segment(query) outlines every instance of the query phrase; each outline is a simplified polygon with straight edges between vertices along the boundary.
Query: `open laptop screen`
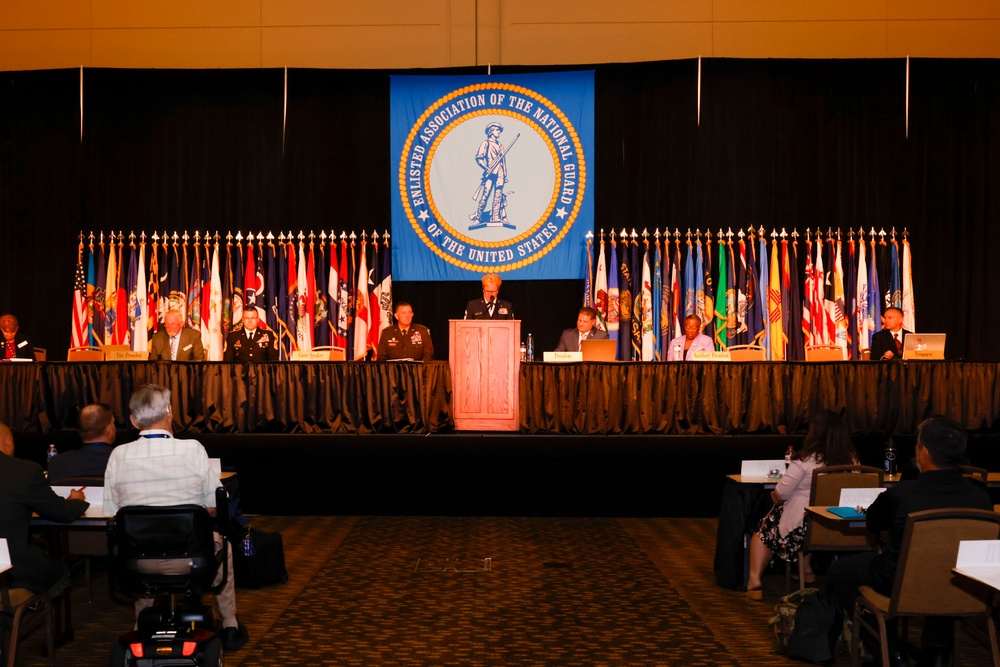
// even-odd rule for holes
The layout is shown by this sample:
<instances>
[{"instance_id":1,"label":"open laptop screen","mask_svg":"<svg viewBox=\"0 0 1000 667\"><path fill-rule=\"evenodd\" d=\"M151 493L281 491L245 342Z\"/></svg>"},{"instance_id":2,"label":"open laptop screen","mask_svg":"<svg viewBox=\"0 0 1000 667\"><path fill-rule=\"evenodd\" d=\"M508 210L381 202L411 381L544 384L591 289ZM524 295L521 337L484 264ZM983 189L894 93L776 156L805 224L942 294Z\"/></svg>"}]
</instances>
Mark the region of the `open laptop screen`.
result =
<instances>
[{"instance_id":1,"label":"open laptop screen","mask_svg":"<svg viewBox=\"0 0 1000 667\"><path fill-rule=\"evenodd\" d=\"M611 362L616 361L617 346L618 342L615 340L606 339L602 340L584 340L581 344L582 361L603 362Z\"/></svg>"},{"instance_id":2,"label":"open laptop screen","mask_svg":"<svg viewBox=\"0 0 1000 667\"><path fill-rule=\"evenodd\" d=\"M903 360L919 359L924 360L944 359L944 354L946 334L942 333L910 333L905 336L903 342Z\"/></svg>"}]
</instances>

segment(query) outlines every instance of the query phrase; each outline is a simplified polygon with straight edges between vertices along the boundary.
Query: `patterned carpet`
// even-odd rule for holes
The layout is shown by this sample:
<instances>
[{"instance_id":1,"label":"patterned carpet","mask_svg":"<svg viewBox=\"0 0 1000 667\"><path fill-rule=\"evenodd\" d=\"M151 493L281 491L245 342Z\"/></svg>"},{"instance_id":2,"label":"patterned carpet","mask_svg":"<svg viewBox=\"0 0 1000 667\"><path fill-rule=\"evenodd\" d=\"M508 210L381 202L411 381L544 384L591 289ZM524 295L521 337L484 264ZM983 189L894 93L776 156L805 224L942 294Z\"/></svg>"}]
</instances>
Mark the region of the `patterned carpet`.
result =
<instances>
[{"instance_id":1,"label":"patterned carpet","mask_svg":"<svg viewBox=\"0 0 1000 667\"><path fill-rule=\"evenodd\" d=\"M749 601L744 594L716 586L711 567L717 521L710 519L646 519L411 517L257 517L255 528L283 532L290 583L257 590L238 589L239 615L251 632L251 644L225 658L228 665L738 665L757 666L801 664L773 654L773 641L767 623L785 581L781 575L767 577L765 603ZM104 572L96 571L94 603L88 605L81 575L74 582L75 641L57 651L57 665L107 666L109 645L132 624L131 608L108 602ZM38 637L30 638L18 660L19 665L44 665ZM981 664L987 652L976 644L964 647L963 664ZM836 664L849 665L848 656L840 655Z\"/></svg>"}]
</instances>

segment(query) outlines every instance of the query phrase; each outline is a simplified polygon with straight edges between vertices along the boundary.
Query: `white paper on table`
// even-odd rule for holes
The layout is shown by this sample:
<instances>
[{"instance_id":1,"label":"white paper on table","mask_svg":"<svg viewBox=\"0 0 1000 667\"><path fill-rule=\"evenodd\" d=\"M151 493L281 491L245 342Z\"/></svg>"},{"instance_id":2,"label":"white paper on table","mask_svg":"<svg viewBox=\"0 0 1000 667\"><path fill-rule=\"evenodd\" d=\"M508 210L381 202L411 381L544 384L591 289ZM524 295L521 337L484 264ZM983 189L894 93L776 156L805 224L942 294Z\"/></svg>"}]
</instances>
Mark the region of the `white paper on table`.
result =
<instances>
[{"instance_id":1,"label":"white paper on table","mask_svg":"<svg viewBox=\"0 0 1000 667\"><path fill-rule=\"evenodd\" d=\"M956 567L974 567L987 566L1000 567L1000 540L961 540L957 557Z\"/></svg>"},{"instance_id":2,"label":"white paper on table","mask_svg":"<svg viewBox=\"0 0 1000 667\"><path fill-rule=\"evenodd\" d=\"M880 494L887 490L885 487L873 487L871 488L850 488L842 489L839 502L839 506L844 507L857 507L868 508Z\"/></svg>"},{"instance_id":3,"label":"white paper on table","mask_svg":"<svg viewBox=\"0 0 1000 667\"><path fill-rule=\"evenodd\" d=\"M753 478L758 478L767 479L771 470L777 470L779 477L785 470L785 463L783 459L775 459L773 460L744 460L741 464L741 476Z\"/></svg>"},{"instance_id":4,"label":"white paper on table","mask_svg":"<svg viewBox=\"0 0 1000 667\"><path fill-rule=\"evenodd\" d=\"M12 565L6 538L0 538L0 573L12 567Z\"/></svg>"},{"instance_id":5,"label":"white paper on table","mask_svg":"<svg viewBox=\"0 0 1000 667\"><path fill-rule=\"evenodd\" d=\"M105 516L103 509L104 499L104 486L88 486L83 489L86 501L91 504L83 516L97 518ZM61 497L68 498L70 491L78 487L66 486L51 486L52 490Z\"/></svg>"}]
</instances>

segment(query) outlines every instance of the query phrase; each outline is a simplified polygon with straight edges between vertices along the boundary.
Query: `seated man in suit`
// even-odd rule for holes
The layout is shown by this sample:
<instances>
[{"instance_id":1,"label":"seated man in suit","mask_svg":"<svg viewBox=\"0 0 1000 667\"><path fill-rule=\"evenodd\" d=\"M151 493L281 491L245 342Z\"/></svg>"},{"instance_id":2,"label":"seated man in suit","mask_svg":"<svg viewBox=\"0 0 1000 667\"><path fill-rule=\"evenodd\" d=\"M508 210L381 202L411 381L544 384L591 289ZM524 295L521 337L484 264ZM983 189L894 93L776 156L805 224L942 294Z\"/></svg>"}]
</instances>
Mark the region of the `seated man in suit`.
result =
<instances>
[{"instance_id":1,"label":"seated man in suit","mask_svg":"<svg viewBox=\"0 0 1000 667\"><path fill-rule=\"evenodd\" d=\"M873 361L892 360L901 360L903 355L903 341L906 335L912 332L903 329L903 311L895 306L886 308L883 317L883 329L873 334L872 339L869 359Z\"/></svg>"},{"instance_id":2,"label":"seated man in suit","mask_svg":"<svg viewBox=\"0 0 1000 667\"><path fill-rule=\"evenodd\" d=\"M58 486L63 479L82 477L98 477L103 479L107 463L114 446L117 430L111 406L104 403L86 405L80 412L80 432L83 443L81 449L66 451L55 456L48 462L48 479L50 484Z\"/></svg>"},{"instance_id":3,"label":"seated man in suit","mask_svg":"<svg viewBox=\"0 0 1000 667\"><path fill-rule=\"evenodd\" d=\"M164 316L164 326L152 336L149 360L198 361L204 361L204 351L200 333L192 328L184 326L183 315L177 310L170 310Z\"/></svg>"},{"instance_id":4,"label":"seated man in suit","mask_svg":"<svg viewBox=\"0 0 1000 667\"><path fill-rule=\"evenodd\" d=\"M401 301L396 304L395 315L397 323L383 330L377 348L377 360L382 361L400 359L409 359L428 362L433 360L433 345L429 329L422 325L413 323L413 310L409 303Z\"/></svg>"},{"instance_id":5,"label":"seated man in suit","mask_svg":"<svg viewBox=\"0 0 1000 667\"><path fill-rule=\"evenodd\" d=\"M0 352L0 360L15 359L13 358L34 360L34 349L30 342L22 335L18 335L19 324L17 318L10 314L5 314L0 317L0 329L3 335L3 348Z\"/></svg>"},{"instance_id":6,"label":"seated man in suit","mask_svg":"<svg viewBox=\"0 0 1000 667\"><path fill-rule=\"evenodd\" d=\"M488 274L482 277L483 298L470 301L467 305L465 312L464 319L491 319L508 320L515 319L510 302L497 298L502 279L498 274Z\"/></svg>"},{"instance_id":7,"label":"seated man in suit","mask_svg":"<svg viewBox=\"0 0 1000 667\"><path fill-rule=\"evenodd\" d=\"M224 357L224 361L259 362L278 361L278 354L275 334L266 328L258 329L259 317L257 310L253 307L244 309L242 319L242 327L232 332L227 336Z\"/></svg>"},{"instance_id":8,"label":"seated man in suit","mask_svg":"<svg viewBox=\"0 0 1000 667\"><path fill-rule=\"evenodd\" d=\"M564 330L555 351L580 351L582 342L589 339L609 339L608 332L595 327L597 314L593 308L584 307L579 310L576 328Z\"/></svg>"},{"instance_id":9,"label":"seated man in suit","mask_svg":"<svg viewBox=\"0 0 1000 667\"><path fill-rule=\"evenodd\" d=\"M66 499L54 493L45 478L42 467L35 462L15 458L13 437L9 428L0 422L0 536L7 539L12 567L8 572L10 586L27 588L35 593L47 592L54 597L63 591L70 583L69 569L63 560L50 557L28 539L32 512L45 519L61 522L71 522L83 515L89 505L82 490L73 489Z\"/></svg>"}]
</instances>

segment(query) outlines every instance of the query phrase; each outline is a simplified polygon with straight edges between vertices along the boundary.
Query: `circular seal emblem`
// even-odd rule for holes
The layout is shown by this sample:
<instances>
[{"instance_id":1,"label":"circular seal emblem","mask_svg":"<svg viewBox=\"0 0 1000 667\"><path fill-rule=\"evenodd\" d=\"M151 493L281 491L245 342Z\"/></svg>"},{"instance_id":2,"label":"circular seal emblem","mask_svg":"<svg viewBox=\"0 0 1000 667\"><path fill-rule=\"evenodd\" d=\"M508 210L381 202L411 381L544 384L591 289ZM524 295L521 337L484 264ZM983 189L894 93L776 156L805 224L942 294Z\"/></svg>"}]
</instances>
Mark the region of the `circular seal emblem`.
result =
<instances>
[{"instance_id":1,"label":"circular seal emblem","mask_svg":"<svg viewBox=\"0 0 1000 667\"><path fill-rule=\"evenodd\" d=\"M524 86L498 82L470 85L451 91L426 108L408 132L399 160L398 184L405 216L422 243L439 257L460 268L470 270L511 271L528 265L543 257L562 240L580 213L587 185L587 168L583 146L575 128L560 108L540 94Z\"/></svg>"}]
</instances>

